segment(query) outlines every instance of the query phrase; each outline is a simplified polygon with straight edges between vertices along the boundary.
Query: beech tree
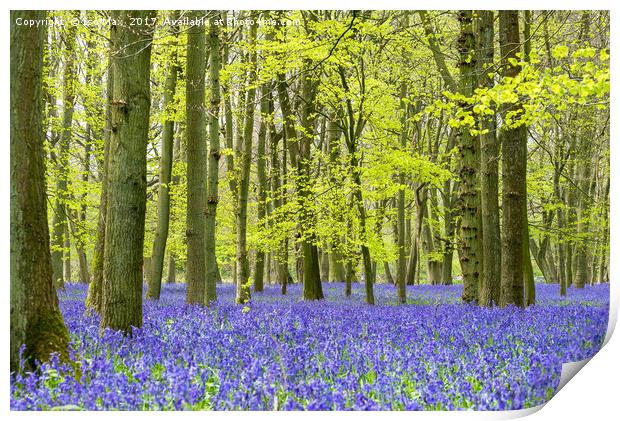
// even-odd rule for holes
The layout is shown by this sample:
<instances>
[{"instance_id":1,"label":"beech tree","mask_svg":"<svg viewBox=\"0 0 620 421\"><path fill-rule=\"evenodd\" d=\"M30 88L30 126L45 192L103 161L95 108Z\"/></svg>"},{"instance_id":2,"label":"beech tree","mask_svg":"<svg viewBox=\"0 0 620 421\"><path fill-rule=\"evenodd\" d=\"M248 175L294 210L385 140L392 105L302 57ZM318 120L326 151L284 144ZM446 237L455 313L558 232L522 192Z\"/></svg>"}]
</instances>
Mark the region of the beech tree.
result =
<instances>
[{"instance_id":1,"label":"beech tree","mask_svg":"<svg viewBox=\"0 0 620 421\"><path fill-rule=\"evenodd\" d=\"M146 203L146 149L148 136L150 104L150 58L153 33L152 22L156 15L154 11L121 11L117 13L118 24L112 27L115 50L112 62L114 77L112 107L112 119L109 156L108 191L105 233L104 272L102 294L101 329L109 328L131 334L132 327L142 327L142 277L144 234ZM132 17L141 24L129 26Z\"/></svg>"}]
</instances>

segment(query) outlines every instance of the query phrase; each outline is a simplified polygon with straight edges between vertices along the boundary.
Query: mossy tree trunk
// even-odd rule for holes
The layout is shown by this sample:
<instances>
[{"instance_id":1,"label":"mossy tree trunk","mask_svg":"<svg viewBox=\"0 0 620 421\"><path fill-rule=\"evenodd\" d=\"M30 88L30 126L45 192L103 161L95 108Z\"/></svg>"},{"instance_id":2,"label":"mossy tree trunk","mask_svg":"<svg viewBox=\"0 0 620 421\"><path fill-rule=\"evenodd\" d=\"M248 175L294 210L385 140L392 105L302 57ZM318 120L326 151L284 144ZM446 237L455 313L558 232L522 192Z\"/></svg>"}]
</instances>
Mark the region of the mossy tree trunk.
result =
<instances>
[{"instance_id":1,"label":"mossy tree trunk","mask_svg":"<svg viewBox=\"0 0 620 421\"><path fill-rule=\"evenodd\" d=\"M113 26L116 51L113 58L114 81L112 107L112 132L110 140L109 185L105 233L103 296L101 316L101 329L109 328L131 334L132 327L142 327L142 276L146 194L146 151L149 127L150 97L150 69L151 47L154 27L146 22L155 19L155 11L119 11L121 26ZM128 26L131 17L141 21L141 25Z\"/></svg>"},{"instance_id":2,"label":"mossy tree trunk","mask_svg":"<svg viewBox=\"0 0 620 421\"><path fill-rule=\"evenodd\" d=\"M459 249L459 255L463 277L463 290L462 299L466 302L477 302L478 296L478 286L483 266L483 241L480 194L480 144L478 138L471 133L469 127L461 127L458 148L460 190L459 203L461 219ZM473 27L472 11L459 11L460 35L458 40L460 81L460 93L466 97L471 97L475 86L476 48ZM460 105L467 112L471 112L471 107L465 102Z\"/></svg>"},{"instance_id":3,"label":"mossy tree trunk","mask_svg":"<svg viewBox=\"0 0 620 421\"><path fill-rule=\"evenodd\" d=\"M41 21L46 18L46 11L11 11L10 52L10 245L10 371L20 370L20 347L25 344L24 356L28 368L32 370L34 360L46 361L52 352L59 352L62 359L67 359L68 334L61 315L53 282L47 217L43 115L43 55L46 37L45 26L30 27L16 24L17 19Z\"/></svg>"}]
</instances>

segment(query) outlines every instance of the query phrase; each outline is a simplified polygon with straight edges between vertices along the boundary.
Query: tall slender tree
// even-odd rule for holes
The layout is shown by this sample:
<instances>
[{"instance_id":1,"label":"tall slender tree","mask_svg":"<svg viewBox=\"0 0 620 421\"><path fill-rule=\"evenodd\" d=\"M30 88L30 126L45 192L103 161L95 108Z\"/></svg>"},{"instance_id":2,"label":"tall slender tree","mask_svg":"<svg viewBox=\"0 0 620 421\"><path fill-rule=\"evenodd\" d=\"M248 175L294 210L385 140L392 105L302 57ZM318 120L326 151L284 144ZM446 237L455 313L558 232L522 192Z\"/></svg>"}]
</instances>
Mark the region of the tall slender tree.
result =
<instances>
[{"instance_id":1,"label":"tall slender tree","mask_svg":"<svg viewBox=\"0 0 620 421\"><path fill-rule=\"evenodd\" d=\"M524 272L523 257L524 225L527 221L525 213L526 207L524 203L526 199L526 174L527 148L525 127L521 124L515 125L513 118L521 112L521 102L502 106L502 124L500 131L502 149L502 236L500 305L504 306L512 304L523 307L524 303ZM519 18L519 11L499 11L499 17L500 49L502 58L503 70L503 76L513 78L519 74L520 68L518 64L512 64L517 57L520 49Z\"/></svg>"},{"instance_id":2,"label":"tall slender tree","mask_svg":"<svg viewBox=\"0 0 620 421\"><path fill-rule=\"evenodd\" d=\"M255 102L256 90L255 85L257 77L256 66L257 55L255 45L258 25L250 25L249 42L250 46L249 59L249 73L248 86L245 104L243 135L237 142L235 154L239 167L239 183L236 216L237 241L236 248L237 273L236 286L236 303L246 303L250 298L250 274L247 245L247 216L250 170L251 165Z\"/></svg>"},{"instance_id":3,"label":"tall slender tree","mask_svg":"<svg viewBox=\"0 0 620 421\"><path fill-rule=\"evenodd\" d=\"M106 88L105 125L103 137L103 154L102 171L100 171L101 187L95 242L93 253L92 266L93 277L88 290L86 302L86 311L101 314L103 281L103 274L105 250L105 240L109 177L110 147L110 143L112 132L112 119L113 83L114 77L113 64L114 66L113 56L115 51L114 42L115 30L111 27L109 39L108 60Z\"/></svg>"},{"instance_id":4,"label":"tall slender tree","mask_svg":"<svg viewBox=\"0 0 620 421\"><path fill-rule=\"evenodd\" d=\"M171 25L169 29L172 37L168 59L168 71L165 82L163 97L163 108L166 118L163 124L162 145L159 174L159 185L157 209L157 226L154 239L150 265L151 274L147 292L147 298L154 299L159 299L160 294L166 246L168 237L170 214L170 186L172 171L174 135L175 122L172 118L171 110L176 89L178 65L177 60L178 25ZM178 19L178 11L172 11L170 16L172 23Z\"/></svg>"},{"instance_id":5,"label":"tall slender tree","mask_svg":"<svg viewBox=\"0 0 620 421\"><path fill-rule=\"evenodd\" d=\"M188 27L186 84L187 152L187 263L186 279L187 283L186 300L188 304L203 304L206 281L205 237L206 185L207 159L205 117L205 102L206 45L205 28L201 23ZM188 16L189 20L200 21L205 15L206 11L191 11Z\"/></svg>"},{"instance_id":6,"label":"tall slender tree","mask_svg":"<svg viewBox=\"0 0 620 421\"><path fill-rule=\"evenodd\" d=\"M206 243L206 278L205 305L216 300L216 283L218 279L218 270L216 254L216 216L218 201L218 182L220 151L219 111L220 107L220 82L219 75L221 66L220 59L220 38L218 20L220 14L212 12L210 21L209 36L210 62L210 97L209 120L209 160L208 169L207 192L206 233L205 239Z\"/></svg>"}]
</instances>

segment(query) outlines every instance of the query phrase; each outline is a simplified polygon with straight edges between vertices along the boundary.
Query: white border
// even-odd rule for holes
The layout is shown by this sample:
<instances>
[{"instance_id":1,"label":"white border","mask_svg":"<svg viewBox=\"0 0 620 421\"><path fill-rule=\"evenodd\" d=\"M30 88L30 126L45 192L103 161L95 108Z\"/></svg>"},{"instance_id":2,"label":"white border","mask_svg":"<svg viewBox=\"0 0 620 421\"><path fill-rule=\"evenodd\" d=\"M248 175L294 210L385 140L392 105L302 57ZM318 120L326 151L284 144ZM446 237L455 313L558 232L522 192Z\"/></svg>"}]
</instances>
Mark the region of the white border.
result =
<instances>
[{"instance_id":1,"label":"white border","mask_svg":"<svg viewBox=\"0 0 620 421\"><path fill-rule=\"evenodd\" d=\"M10 59L8 13L9 9L118 9L125 8L166 10L171 9L348 9L456 9L472 7L479 9L570 9L574 10L593 9L607 9L612 11L611 43L614 47L611 56L612 94L612 116L616 108L615 96L619 88L617 81L618 59L615 53L618 25L617 12L619 2L593 0L585 1L563 0L524 0L517 2L481 0L475 2L438 0L420 2L385 0L380 2L364 0L344 0L339 2L322 0L307 1L229 0L224 3L200 1L177 1L173 3L159 0L131 2L114 0L105 1L42 1L25 0L3 5L5 12L2 22L4 65L0 67L2 78L2 126L4 134L0 156L0 167L4 173L0 185L0 195L5 198L0 206L0 212L3 222L0 229L0 253L2 273L2 295L5 305L1 316L4 338L8 337L9 327L9 179L9 67ZM618 311L619 281L612 278L620 272L620 261L613 258L620 255L618 244L618 199L617 164L619 157L618 148L611 142L611 168L612 176L610 196L611 228L611 296L610 319L605 346L574 379L567 384L545 407L543 411L536 412L539 408L520 411L487 413L479 412L406 412L396 413L375 412L319 413L297 412L293 414L252 412L167 413L117 412L114 417L141 419L188 417L195 419L207 417L227 420L268 419L291 417L309 419L318 416L334 419L351 419L360 420L390 417L405 419L500 419L515 418L535 412L531 419L559 418L563 420L610 419L619 413L618 384L620 380L620 340L610 336L616 323ZM9 411L8 346L7 340L1 350L0 363L6 376L0 383L0 414L27 419L38 418L56 418L82 420L85 414L52 412L42 413L18 413ZM111 413L101 412L89 412L88 417L107 419ZM616 119L611 118L611 139L616 135Z\"/></svg>"}]
</instances>

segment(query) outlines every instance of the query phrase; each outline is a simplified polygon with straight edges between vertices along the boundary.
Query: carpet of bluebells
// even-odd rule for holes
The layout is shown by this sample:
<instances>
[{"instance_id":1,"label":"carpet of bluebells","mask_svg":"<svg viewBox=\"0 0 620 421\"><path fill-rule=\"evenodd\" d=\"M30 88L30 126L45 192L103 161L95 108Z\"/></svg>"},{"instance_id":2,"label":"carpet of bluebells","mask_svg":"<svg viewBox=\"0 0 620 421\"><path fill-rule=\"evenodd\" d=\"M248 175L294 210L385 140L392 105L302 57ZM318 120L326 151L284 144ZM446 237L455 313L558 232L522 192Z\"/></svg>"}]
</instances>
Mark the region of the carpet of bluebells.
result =
<instances>
[{"instance_id":1,"label":"carpet of bluebells","mask_svg":"<svg viewBox=\"0 0 620 421\"><path fill-rule=\"evenodd\" d=\"M567 299L560 299L557 285L537 285L538 305L525 309L483 309L460 302L461 286L408 286L409 305L396 306L394 286L376 285L376 307L364 304L363 285L354 285L352 297L346 299L342 283L324 284L325 300L321 302L302 302L300 285L290 286L289 295L282 297L277 286L268 286L264 292L255 294L247 306L235 305L233 285L218 285L218 303L212 308L186 305L184 285L164 285L161 301L144 303L144 326L130 338L108 330L100 338L98 316L84 316L85 286L69 286L59 294L62 311L71 336L73 364L68 366L55 359L40 366L35 373L11 374L11 409L16 410L59 409L120 410L225 410L244 409L267 410L416 410L461 409L494 410L518 409L541 404L551 398L559 381L562 363L592 357L600 347L608 325L609 285L589 286L582 290L569 289Z\"/></svg>"}]
</instances>

